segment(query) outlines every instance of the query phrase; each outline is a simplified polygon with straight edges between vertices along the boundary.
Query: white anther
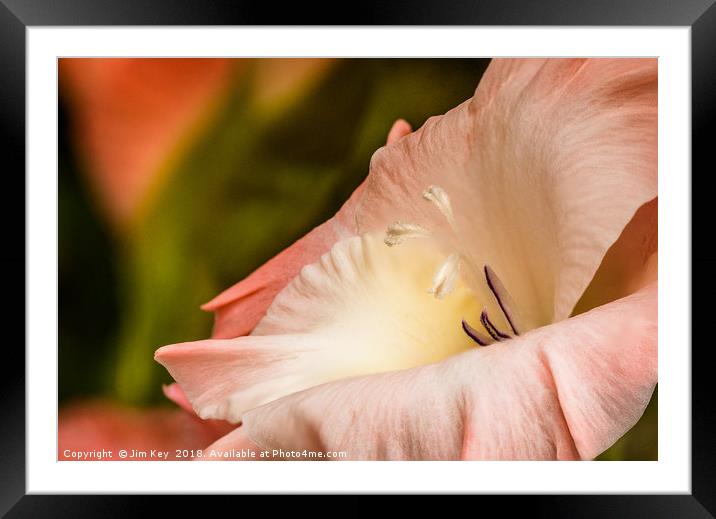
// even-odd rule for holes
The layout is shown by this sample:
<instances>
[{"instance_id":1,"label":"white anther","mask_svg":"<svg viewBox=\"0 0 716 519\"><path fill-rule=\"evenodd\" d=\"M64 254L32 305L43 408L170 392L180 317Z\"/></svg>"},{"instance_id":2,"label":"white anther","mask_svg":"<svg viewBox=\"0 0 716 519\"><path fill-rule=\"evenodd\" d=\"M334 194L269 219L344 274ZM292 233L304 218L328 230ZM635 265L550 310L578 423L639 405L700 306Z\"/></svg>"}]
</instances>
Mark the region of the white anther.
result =
<instances>
[{"instance_id":1,"label":"white anther","mask_svg":"<svg viewBox=\"0 0 716 519\"><path fill-rule=\"evenodd\" d=\"M458 254L450 254L440 265L436 270L433 279L433 285L428 291L438 299L442 299L453 291L458 278L460 262Z\"/></svg>"},{"instance_id":2,"label":"white anther","mask_svg":"<svg viewBox=\"0 0 716 519\"><path fill-rule=\"evenodd\" d=\"M423 198L435 204L448 221L451 226L454 227L454 218L450 199L447 193L439 186L431 185L423 192Z\"/></svg>"},{"instance_id":3,"label":"white anther","mask_svg":"<svg viewBox=\"0 0 716 519\"><path fill-rule=\"evenodd\" d=\"M415 224L399 222L396 222L388 226L384 240L384 243L389 246L400 244L405 239L429 237L431 235L430 231L419 225Z\"/></svg>"}]
</instances>

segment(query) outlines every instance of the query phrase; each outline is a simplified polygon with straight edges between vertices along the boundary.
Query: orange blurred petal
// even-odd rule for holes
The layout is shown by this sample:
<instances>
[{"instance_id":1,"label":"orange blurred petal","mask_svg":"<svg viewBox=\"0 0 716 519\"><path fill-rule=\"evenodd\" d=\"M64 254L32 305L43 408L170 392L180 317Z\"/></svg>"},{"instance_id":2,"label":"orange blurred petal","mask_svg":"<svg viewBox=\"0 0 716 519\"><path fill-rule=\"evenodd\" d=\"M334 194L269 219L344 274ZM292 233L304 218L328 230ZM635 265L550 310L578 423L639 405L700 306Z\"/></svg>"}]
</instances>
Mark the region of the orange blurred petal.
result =
<instances>
[{"instance_id":1,"label":"orange blurred petal","mask_svg":"<svg viewBox=\"0 0 716 519\"><path fill-rule=\"evenodd\" d=\"M92 186L103 209L112 222L121 226L133 217L155 183L167 158L210 110L212 103L228 84L231 76L232 59L200 59L66 58L59 61L60 90L71 112L75 142Z\"/></svg>"},{"instance_id":2,"label":"orange blurred petal","mask_svg":"<svg viewBox=\"0 0 716 519\"><path fill-rule=\"evenodd\" d=\"M201 419L182 410L158 408L142 410L123 406L104 401L77 402L60 409L58 431L58 460L76 460L79 453L88 453L100 451L109 451L102 460L122 460L118 454L121 448L130 452L134 449L140 451L147 452L153 449L169 452L169 459L177 459L175 449L185 450L202 449L231 431L235 427L225 422ZM147 457L146 460L157 461L157 457ZM88 461L96 461L97 457L88 457Z\"/></svg>"}]
</instances>

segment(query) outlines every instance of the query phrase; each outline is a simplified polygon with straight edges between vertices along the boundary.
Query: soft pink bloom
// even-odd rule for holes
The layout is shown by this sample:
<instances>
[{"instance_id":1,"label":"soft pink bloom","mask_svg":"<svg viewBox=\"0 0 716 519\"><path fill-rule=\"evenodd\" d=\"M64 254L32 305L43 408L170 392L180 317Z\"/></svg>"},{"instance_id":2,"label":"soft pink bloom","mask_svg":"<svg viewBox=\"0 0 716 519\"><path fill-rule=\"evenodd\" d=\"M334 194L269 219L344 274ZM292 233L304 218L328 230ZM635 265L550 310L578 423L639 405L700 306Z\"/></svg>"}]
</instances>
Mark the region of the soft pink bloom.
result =
<instances>
[{"instance_id":1,"label":"soft pink bloom","mask_svg":"<svg viewBox=\"0 0 716 519\"><path fill-rule=\"evenodd\" d=\"M155 354L183 389L171 388L177 400L187 399L202 418L224 419L243 426L220 441L220 448L251 444L264 449L346 451L350 459L590 459L600 454L637 422L650 398L657 380L657 244L656 240L657 182L657 62L653 59L494 59L472 98L442 116L431 118L414 134L403 120L395 123L386 145L373 155L368 177L334 217L204 307L217 312L214 339L163 347Z\"/></svg>"}]
</instances>

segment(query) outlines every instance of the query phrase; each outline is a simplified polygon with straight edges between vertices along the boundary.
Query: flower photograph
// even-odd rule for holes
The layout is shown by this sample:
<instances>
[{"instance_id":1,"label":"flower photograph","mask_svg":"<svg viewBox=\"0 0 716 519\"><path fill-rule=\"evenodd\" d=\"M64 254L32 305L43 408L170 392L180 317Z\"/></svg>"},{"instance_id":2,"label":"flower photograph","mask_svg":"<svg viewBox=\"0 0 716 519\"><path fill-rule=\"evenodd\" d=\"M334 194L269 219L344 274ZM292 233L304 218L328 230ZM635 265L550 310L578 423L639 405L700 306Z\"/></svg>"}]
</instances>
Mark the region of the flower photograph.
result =
<instances>
[{"instance_id":1,"label":"flower photograph","mask_svg":"<svg viewBox=\"0 0 716 519\"><path fill-rule=\"evenodd\" d=\"M657 460L658 212L657 136L658 60L651 58L429 58L59 58L58 461L200 461Z\"/></svg>"}]
</instances>

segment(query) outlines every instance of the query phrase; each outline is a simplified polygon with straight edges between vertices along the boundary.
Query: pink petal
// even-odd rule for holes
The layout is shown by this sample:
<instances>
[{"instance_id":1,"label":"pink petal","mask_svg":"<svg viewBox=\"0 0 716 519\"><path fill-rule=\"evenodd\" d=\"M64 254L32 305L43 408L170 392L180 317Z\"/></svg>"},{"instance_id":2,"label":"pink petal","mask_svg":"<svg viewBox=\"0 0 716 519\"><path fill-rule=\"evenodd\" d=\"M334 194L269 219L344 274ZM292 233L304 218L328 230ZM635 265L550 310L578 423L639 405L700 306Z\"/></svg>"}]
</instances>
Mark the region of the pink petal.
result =
<instances>
[{"instance_id":1,"label":"pink petal","mask_svg":"<svg viewBox=\"0 0 716 519\"><path fill-rule=\"evenodd\" d=\"M270 456L261 456L261 450L257 445L247 438L244 427L239 426L231 432L204 449L202 460L207 461L241 461L243 460L254 461L270 459Z\"/></svg>"},{"instance_id":2,"label":"pink petal","mask_svg":"<svg viewBox=\"0 0 716 519\"><path fill-rule=\"evenodd\" d=\"M387 144L389 145L397 141L412 132L412 126L403 119L399 119L395 121L388 134L387 140Z\"/></svg>"},{"instance_id":3,"label":"pink petal","mask_svg":"<svg viewBox=\"0 0 716 519\"><path fill-rule=\"evenodd\" d=\"M658 197L641 207L626 227L618 239L607 252L597 272L575 309L575 313L580 313L633 293L650 283L657 280L658 268Z\"/></svg>"},{"instance_id":4,"label":"pink petal","mask_svg":"<svg viewBox=\"0 0 716 519\"><path fill-rule=\"evenodd\" d=\"M282 398L243 415L247 436L263 449L345 451L350 459L592 459L607 448L637 422L650 398L657 380L657 286L653 284L635 294L573 318L533 331L521 337L455 356L443 362L409 370L333 382Z\"/></svg>"},{"instance_id":5,"label":"pink petal","mask_svg":"<svg viewBox=\"0 0 716 519\"><path fill-rule=\"evenodd\" d=\"M163 385L162 388L164 394L167 398L175 403L180 407L189 412L193 414L194 412L190 402L186 395L178 384L173 383L168 385Z\"/></svg>"},{"instance_id":6,"label":"pink petal","mask_svg":"<svg viewBox=\"0 0 716 519\"><path fill-rule=\"evenodd\" d=\"M275 399L279 396L315 385L307 365L310 361L310 351L314 348L310 343L310 337L284 335L266 337L258 336L242 337L232 340L209 340L165 346L155 352L155 360L164 365L183 390L197 415L203 419L219 419L238 424L244 411ZM303 355L296 360L295 350L300 350Z\"/></svg>"}]
</instances>

